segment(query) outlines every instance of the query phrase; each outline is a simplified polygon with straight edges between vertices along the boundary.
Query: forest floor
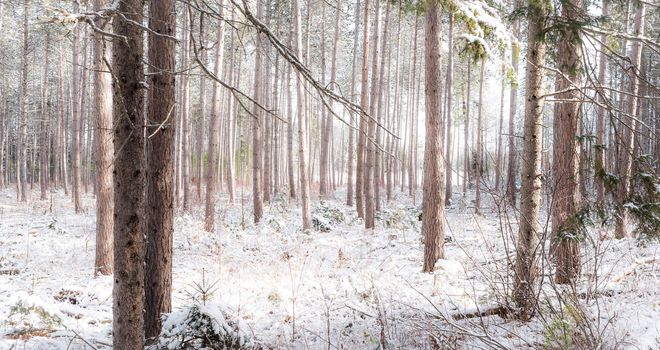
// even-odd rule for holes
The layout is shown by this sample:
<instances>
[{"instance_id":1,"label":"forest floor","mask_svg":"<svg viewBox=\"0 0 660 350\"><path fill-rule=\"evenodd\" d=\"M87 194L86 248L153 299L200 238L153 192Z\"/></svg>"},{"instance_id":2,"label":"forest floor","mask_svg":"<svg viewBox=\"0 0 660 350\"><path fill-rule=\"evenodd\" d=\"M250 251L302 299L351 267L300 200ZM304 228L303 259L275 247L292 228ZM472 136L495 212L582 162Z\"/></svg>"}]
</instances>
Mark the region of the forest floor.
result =
<instances>
[{"instance_id":1,"label":"forest floor","mask_svg":"<svg viewBox=\"0 0 660 350\"><path fill-rule=\"evenodd\" d=\"M216 231L209 235L202 230L202 209L175 216L173 300L175 310L200 298L199 289L211 289L206 302L217 304L258 346L274 349L382 349L475 348L579 348L600 336L604 348L660 349L660 244L640 239L601 239L596 231L583 244L583 277L575 290L551 284L552 265L542 258L541 315L530 322L520 322L497 315L465 318L507 303L512 283L513 241L508 222L515 222L515 216L499 215L494 199L488 199L483 215L476 215L468 202L460 197L447 211L446 259L439 262L435 274L421 273L423 252L418 206L401 193L391 204L384 203L375 230L365 230L353 210L343 205L344 192L338 191L330 201L312 203L316 229L307 233L301 231L300 209L277 197L267 209L260 225L251 224L251 196L228 206L226 198L219 199ZM85 213L74 215L71 201L61 191L54 192L49 200L17 204L14 190L0 190L0 349L108 349L112 341L112 277L93 277L95 209L92 196L84 196Z\"/></svg>"}]
</instances>

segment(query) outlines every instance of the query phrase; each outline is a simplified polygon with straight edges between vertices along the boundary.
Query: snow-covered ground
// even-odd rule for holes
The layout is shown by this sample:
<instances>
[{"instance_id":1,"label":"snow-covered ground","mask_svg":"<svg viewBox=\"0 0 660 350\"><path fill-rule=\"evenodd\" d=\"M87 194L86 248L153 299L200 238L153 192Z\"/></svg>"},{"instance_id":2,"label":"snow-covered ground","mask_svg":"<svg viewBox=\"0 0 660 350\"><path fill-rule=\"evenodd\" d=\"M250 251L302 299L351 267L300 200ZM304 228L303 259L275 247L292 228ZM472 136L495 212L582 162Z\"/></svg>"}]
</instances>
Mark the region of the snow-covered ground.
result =
<instances>
[{"instance_id":1,"label":"snow-covered ground","mask_svg":"<svg viewBox=\"0 0 660 350\"><path fill-rule=\"evenodd\" d=\"M210 303L217 305L258 345L272 349L377 349L383 346L389 349L428 349L436 342L447 348L543 348L562 344L569 348L579 346L559 335L587 329L603 333L608 348L660 349L660 244L641 240L588 240L583 246L584 276L575 294L578 300L558 309L555 302L542 302L543 316L526 323L496 316L455 320L451 317L503 304L511 286L510 268L514 243L507 229L514 216L500 219L491 200L484 216L475 216L466 201L460 198L447 212L446 260L439 261L436 274L421 273L423 252L417 208L407 196L401 195L390 204L383 203L376 230L365 230L353 210L342 205L343 192L337 191L334 201L314 202L314 217L330 231L301 232L300 209L278 197L267 209L261 224L253 226L248 195L230 206L223 197L218 204L216 233L208 234L202 230L201 210L175 216L173 290L175 309L189 304L201 285L212 285ZM89 196L84 197L85 214L74 215L71 201L58 191L49 200L18 204L13 190L1 190L0 195L0 349L106 349L111 347L112 301L112 277L93 277L94 245L94 200ZM555 289L546 277L541 299L556 301ZM552 268L546 268L543 275L548 277Z\"/></svg>"}]
</instances>

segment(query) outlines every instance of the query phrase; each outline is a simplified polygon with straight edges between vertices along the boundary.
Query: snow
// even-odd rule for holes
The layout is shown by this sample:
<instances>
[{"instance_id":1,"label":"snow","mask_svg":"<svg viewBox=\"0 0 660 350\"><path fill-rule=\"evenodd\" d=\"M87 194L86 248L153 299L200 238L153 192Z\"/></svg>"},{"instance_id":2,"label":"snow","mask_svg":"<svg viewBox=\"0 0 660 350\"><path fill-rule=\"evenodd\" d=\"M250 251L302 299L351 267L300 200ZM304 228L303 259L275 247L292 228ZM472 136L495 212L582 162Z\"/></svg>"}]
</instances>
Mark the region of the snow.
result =
<instances>
[{"instance_id":1,"label":"snow","mask_svg":"<svg viewBox=\"0 0 660 350\"><path fill-rule=\"evenodd\" d=\"M343 206L344 191L337 191L334 198L322 203L314 199L312 211L331 228L328 232L302 232L299 207L280 196L267 208L261 224L253 225L249 194L230 205L221 197L216 213L217 231L209 235L202 230L202 208L186 214L177 213L175 220L173 290L174 312L166 325L181 324L191 307L191 296L203 279L216 285L202 311L222 325L235 324L256 344L271 348L321 348L376 349L384 336L389 348L428 349L430 335L468 346L491 348L494 341L510 349L543 347L552 318L524 323L493 316L451 322L451 315L476 312L501 303L512 285L510 271L514 240L489 200L485 216L476 216L469 200L459 198L447 211L445 259L438 261L435 274L421 273L423 250L420 234L419 203L400 193L391 204L384 203L375 230L366 230L352 208ZM0 349L72 349L110 349L112 317L112 277L93 277L94 247L94 201L90 195L84 196L85 213L74 214L70 199L57 190L48 201L17 204L13 190L1 190L0 195L0 271L18 270L17 274L0 274ZM583 275L577 292L596 291L602 296L582 302L591 320L607 330L603 334L622 348L655 349L660 345L660 243L638 240L598 240L599 232L593 231L594 239L583 243ZM41 311L11 315L17 305L40 307L57 322L48 325ZM544 279L542 295L554 296L550 278ZM17 329L44 330L17 337ZM544 277L552 272L545 261ZM323 215L334 212L331 220Z\"/></svg>"}]
</instances>

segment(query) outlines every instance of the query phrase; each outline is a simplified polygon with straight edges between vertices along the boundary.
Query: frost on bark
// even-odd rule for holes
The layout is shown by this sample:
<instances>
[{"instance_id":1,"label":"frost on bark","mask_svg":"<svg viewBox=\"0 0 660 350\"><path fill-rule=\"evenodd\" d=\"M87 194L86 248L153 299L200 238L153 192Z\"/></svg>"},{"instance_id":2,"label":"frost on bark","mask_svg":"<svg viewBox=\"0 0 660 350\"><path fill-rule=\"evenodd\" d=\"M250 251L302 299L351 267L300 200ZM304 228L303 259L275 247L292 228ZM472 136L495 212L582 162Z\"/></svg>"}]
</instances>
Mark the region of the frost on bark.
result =
<instances>
[{"instance_id":1,"label":"frost on bark","mask_svg":"<svg viewBox=\"0 0 660 350\"><path fill-rule=\"evenodd\" d=\"M364 219L365 211L364 185L365 177L365 172L366 146L368 130L368 121L364 116L360 116L357 151L355 188L356 206L357 216ZM369 12L370 0L365 0L364 4L363 37L363 48L361 66L361 86L360 105L363 111L367 111L369 106L368 104L369 82L368 78L369 72L368 62L369 42Z\"/></svg>"},{"instance_id":2,"label":"frost on bark","mask_svg":"<svg viewBox=\"0 0 660 350\"><path fill-rule=\"evenodd\" d=\"M443 143L444 145L443 126L441 112L441 91L442 87L440 61L440 4L435 0L431 0L426 14L425 35L425 106L426 115L425 126L426 135L425 139L423 193L422 206L423 213L422 220L422 235L424 239L424 272L433 272L438 259L444 258L444 229L445 175Z\"/></svg>"},{"instance_id":3,"label":"frost on bark","mask_svg":"<svg viewBox=\"0 0 660 350\"><path fill-rule=\"evenodd\" d=\"M262 142L261 131L264 118L262 111L258 105L254 104L252 122L252 172L253 218L255 223L258 223L263 215L262 178ZM263 105L262 77L263 63L263 55L262 51L264 46L262 35L258 33L256 39L255 67L254 72L254 100L261 105ZM257 18L263 18L263 0L257 0Z\"/></svg>"}]
</instances>

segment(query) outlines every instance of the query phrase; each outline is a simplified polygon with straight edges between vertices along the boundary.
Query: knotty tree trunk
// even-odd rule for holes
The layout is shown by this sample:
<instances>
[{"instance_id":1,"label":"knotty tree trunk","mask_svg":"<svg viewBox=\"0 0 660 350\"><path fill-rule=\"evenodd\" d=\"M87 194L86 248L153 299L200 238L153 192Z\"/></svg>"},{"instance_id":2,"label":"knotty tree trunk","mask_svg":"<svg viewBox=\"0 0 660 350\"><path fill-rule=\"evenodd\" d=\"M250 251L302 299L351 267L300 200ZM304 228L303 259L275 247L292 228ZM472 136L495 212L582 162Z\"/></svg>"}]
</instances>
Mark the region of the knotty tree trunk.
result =
<instances>
[{"instance_id":1,"label":"knotty tree trunk","mask_svg":"<svg viewBox=\"0 0 660 350\"><path fill-rule=\"evenodd\" d=\"M114 154L112 113L112 78L107 65L111 58L108 45L101 34L94 33L94 77L95 83L94 106L96 113L95 143L96 189L97 196L96 205L96 237L95 274L108 275L112 274L113 238L113 212L114 202L112 185L113 181L113 158ZM96 23L97 27L105 31L111 31L111 25L108 19L99 19ZM107 0L94 0L94 7L97 11L109 4Z\"/></svg>"},{"instance_id":2,"label":"knotty tree trunk","mask_svg":"<svg viewBox=\"0 0 660 350\"><path fill-rule=\"evenodd\" d=\"M114 83L114 141L115 153L114 200L115 204L114 213L115 220L114 231L114 275L113 302L113 348L118 349L144 349L144 321L143 317L145 272L144 236L146 227L145 213L145 193L144 120L143 30L131 22L143 23L143 0L120 0L117 9L123 15L115 17L114 32L127 40L113 40L113 71L116 76Z\"/></svg>"},{"instance_id":3,"label":"knotty tree trunk","mask_svg":"<svg viewBox=\"0 0 660 350\"><path fill-rule=\"evenodd\" d=\"M148 341L157 337L161 329L161 315L171 312L173 223L174 207L173 189L174 181L174 146L175 132L173 116L175 115L175 60L176 52L175 41L169 38L175 35L175 0L161 0L150 3L149 35L148 56L150 67L150 84L147 116L150 124L147 133L149 137L147 144L147 218L146 257L144 329L145 337Z\"/></svg>"},{"instance_id":4,"label":"knotty tree trunk","mask_svg":"<svg viewBox=\"0 0 660 350\"><path fill-rule=\"evenodd\" d=\"M545 61L546 45L541 34L543 30L548 11L546 3L529 0L528 4L530 8L528 26L528 50L526 58L525 92L526 96L523 132L523 153L520 217L514 272L514 280L513 299L519 309L519 316L523 319L528 319L533 316L537 307L538 268L539 234L539 214L541 202L541 156L542 148L543 102L541 98L543 79L543 72L542 67Z\"/></svg>"},{"instance_id":5,"label":"knotty tree trunk","mask_svg":"<svg viewBox=\"0 0 660 350\"><path fill-rule=\"evenodd\" d=\"M440 34L441 29L440 6L437 0L431 0L428 4L425 27L425 130L424 171L422 209L424 213L422 217L422 235L424 239L424 272L433 272L438 259L444 259L444 235L445 171L443 159L444 132L441 111L442 84L440 62Z\"/></svg>"},{"instance_id":6,"label":"knotty tree trunk","mask_svg":"<svg viewBox=\"0 0 660 350\"><path fill-rule=\"evenodd\" d=\"M578 170L580 154L578 141L581 103L576 101L580 100L582 94L578 91L573 90L560 93L557 98L567 102L559 102L556 106L553 125L553 151L552 174L554 190L551 209L552 225L552 233L551 254L557 259L557 268L555 276L556 283L566 284L575 282L580 272L579 222L576 216L579 204L578 175ZM559 32L558 53L559 60L558 67L562 74L558 76L559 82L558 91L563 91L580 85L581 55L579 32L571 26L566 26ZM583 5L581 0L573 0L562 3L562 18L569 23L574 23L581 18Z\"/></svg>"},{"instance_id":7,"label":"knotty tree trunk","mask_svg":"<svg viewBox=\"0 0 660 350\"><path fill-rule=\"evenodd\" d=\"M217 158L216 151L218 148L218 142L222 109L222 91L221 86L218 82L214 82L213 90L212 111L209 129L208 162L208 166L206 182L206 194L205 217L204 229L208 232L212 232L214 227L216 194L215 187L216 181L215 177L216 159ZM217 30L216 57L214 71L215 76L220 80L222 73L222 66L224 59L224 20L219 20ZM224 0L220 0L218 7L220 17L224 12Z\"/></svg>"}]
</instances>

